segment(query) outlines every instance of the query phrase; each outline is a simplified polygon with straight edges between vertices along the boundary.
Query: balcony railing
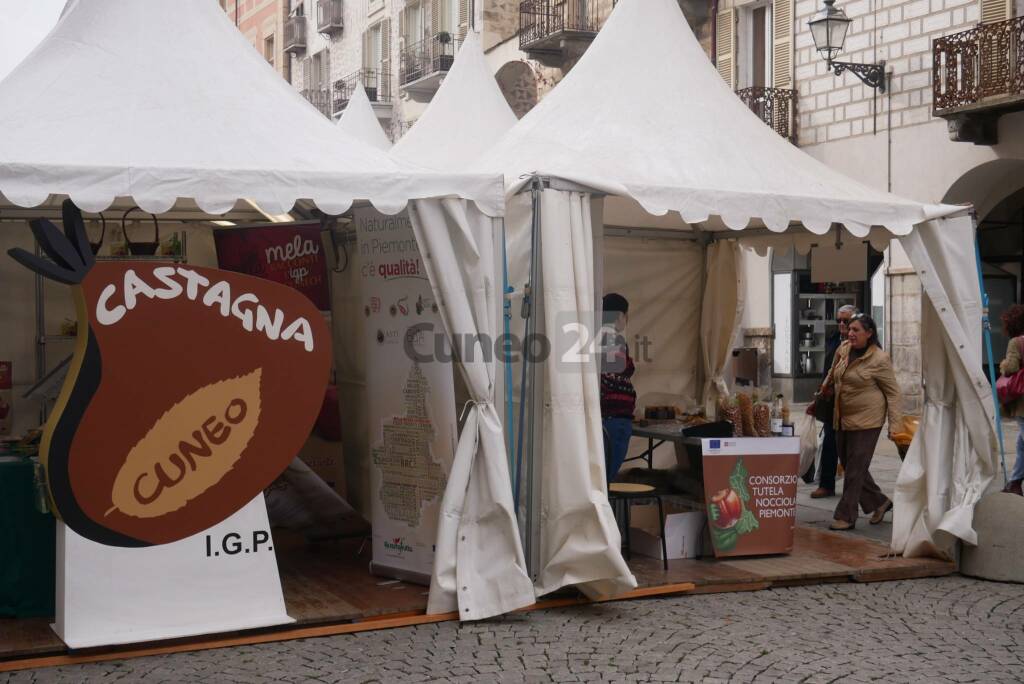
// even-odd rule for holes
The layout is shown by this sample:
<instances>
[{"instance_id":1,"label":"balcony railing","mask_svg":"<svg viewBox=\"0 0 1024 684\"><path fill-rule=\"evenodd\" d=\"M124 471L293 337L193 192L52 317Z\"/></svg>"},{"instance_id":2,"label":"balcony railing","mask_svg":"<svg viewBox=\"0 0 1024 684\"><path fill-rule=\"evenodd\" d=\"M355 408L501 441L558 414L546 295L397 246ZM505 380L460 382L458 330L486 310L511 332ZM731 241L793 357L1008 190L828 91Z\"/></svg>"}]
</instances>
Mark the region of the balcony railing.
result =
<instances>
[{"instance_id":1,"label":"balcony railing","mask_svg":"<svg viewBox=\"0 0 1024 684\"><path fill-rule=\"evenodd\" d=\"M331 91L328 89L309 89L301 91L301 94L323 114L329 118L332 116L331 105Z\"/></svg>"},{"instance_id":2,"label":"balcony railing","mask_svg":"<svg viewBox=\"0 0 1024 684\"><path fill-rule=\"evenodd\" d=\"M334 33L343 30L343 5L342 0L318 0L317 5L317 31L321 33Z\"/></svg>"},{"instance_id":3,"label":"balcony railing","mask_svg":"<svg viewBox=\"0 0 1024 684\"><path fill-rule=\"evenodd\" d=\"M736 91L739 98L770 127L783 137L795 143L796 139L796 105L797 91L786 89L759 87L750 87Z\"/></svg>"},{"instance_id":4,"label":"balcony railing","mask_svg":"<svg viewBox=\"0 0 1024 684\"><path fill-rule=\"evenodd\" d=\"M933 44L933 107L936 117L977 108L993 108L1024 99L1024 16L1012 20L980 25L973 29L936 39Z\"/></svg>"},{"instance_id":5,"label":"balcony railing","mask_svg":"<svg viewBox=\"0 0 1024 684\"><path fill-rule=\"evenodd\" d=\"M616 5L616 0L521 0L520 5L520 22L519 26L520 48L525 51L560 51L562 41L566 39L592 39L600 29L610 11Z\"/></svg>"},{"instance_id":6,"label":"balcony railing","mask_svg":"<svg viewBox=\"0 0 1024 684\"><path fill-rule=\"evenodd\" d=\"M283 48L285 52L300 53L306 51L306 17L299 15L287 17L284 26L284 41Z\"/></svg>"},{"instance_id":7,"label":"balcony railing","mask_svg":"<svg viewBox=\"0 0 1024 684\"><path fill-rule=\"evenodd\" d=\"M400 85L405 86L435 74L446 73L452 66L461 41L446 31L408 46L401 51L399 77Z\"/></svg>"},{"instance_id":8,"label":"balcony railing","mask_svg":"<svg viewBox=\"0 0 1024 684\"><path fill-rule=\"evenodd\" d=\"M391 76L389 71L384 70L362 69L336 81L334 85L334 112L339 112L345 109L351 97L357 82L362 82L368 98L372 104L388 105L392 102L391 89Z\"/></svg>"}]
</instances>

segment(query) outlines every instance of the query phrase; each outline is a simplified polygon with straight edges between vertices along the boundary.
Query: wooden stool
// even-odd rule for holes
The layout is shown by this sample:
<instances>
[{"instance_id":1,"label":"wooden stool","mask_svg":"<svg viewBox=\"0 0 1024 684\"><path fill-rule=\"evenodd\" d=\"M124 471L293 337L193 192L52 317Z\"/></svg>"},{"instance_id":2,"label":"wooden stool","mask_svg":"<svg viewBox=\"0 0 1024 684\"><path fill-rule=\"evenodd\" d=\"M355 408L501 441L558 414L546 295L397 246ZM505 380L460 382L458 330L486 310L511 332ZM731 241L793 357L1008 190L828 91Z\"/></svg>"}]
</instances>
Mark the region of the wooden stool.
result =
<instances>
[{"instance_id":1,"label":"wooden stool","mask_svg":"<svg viewBox=\"0 0 1024 684\"><path fill-rule=\"evenodd\" d=\"M659 531L663 557L663 569L668 570L667 549L666 545L663 506L661 497L651 485L628 483L611 483L608 487L608 493L609 503L617 502L621 503L624 514L625 539L624 546L626 559L631 560L630 539L630 507L634 501L645 499L656 499L658 509ZM613 507L613 511L617 513L617 509Z\"/></svg>"}]
</instances>

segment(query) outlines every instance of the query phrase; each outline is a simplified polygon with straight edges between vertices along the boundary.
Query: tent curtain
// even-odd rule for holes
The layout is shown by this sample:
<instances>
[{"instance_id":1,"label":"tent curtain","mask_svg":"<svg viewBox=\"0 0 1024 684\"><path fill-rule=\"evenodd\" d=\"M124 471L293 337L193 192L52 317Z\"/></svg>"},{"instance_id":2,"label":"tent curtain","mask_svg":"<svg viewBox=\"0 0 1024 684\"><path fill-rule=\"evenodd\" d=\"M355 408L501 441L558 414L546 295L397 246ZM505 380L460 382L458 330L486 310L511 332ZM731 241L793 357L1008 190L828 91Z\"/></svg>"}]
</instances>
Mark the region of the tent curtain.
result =
<instances>
[{"instance_id":1,"label":"tent curtain","mask_svg":"<svg viewBox=\"0 0 1024 684\"><path fill-rule=\"evenodd\" d=\"M700 328L705 376L703 396L707 415L714 415L718 397L729 394L723 373L733 346L733 341L741 321L744 306L742 264L739 244L735 241L718 241L708 246L705 271L706 275Z\"/></svg>"},{"instance_id":2,"label":"tent curtain","mask_svg":"<svg viewBox=\"0 0 1024 684\"><path fill-rule=\"evenodd\" d=\"M501 419L495 407L495 358L481 345L481 340L496 340L499 334L498 294L495 273L495 233L501 224L483 214L474 205L458 199L421 200L410 203L409 215L449 340L472 340L472 348L463 351L460 364L470 400L442 503L427 612L432 615L457 610L461 620L478 620L502 614L533 604L536 598L527 571L516 521Z\"/></svg>"},{"instance_id":3,"label":"tent curtain","mask_svg":"<svg viewBox=\"0 0 1024 684\"><path fill-rule=\"evenodd\" d=\"M344 458L347 500L368 520L372 520L372 497L370 491L369 429L365 349L365 317L362 312L363 301L361 280L354 243L348 246L343 243L338 249L345 249L347 256L341 256L331 273L332 295L333 346L339 407L342 425L342 451Z\"/></svg>"},{"instance_id":4,"label":"tent curtain","mask_svg":"<svg viewBox=\"0 0 1024 684\"><path fill-rule=\"evenodd\" d=\"M579 338L562 332L574 330L595 331L594 254L590 195L584 193L546 190L541 195L542 234L540 251L543 305L543 327L550 341L550 352L544 364L545 400L543 426L540 562L536 589L539 596L573 584L590 598L611 597L636 587L636 581L621 555L621 537L607 498L597 361L596 355L581 355L581 361L565 361Z\"/></svg>"},{"instance_id":5,"label":"tent curtain","mask_svg":"<svg viewBox=\"0 0 1024 684\"><path fill-rule=\"evenodd\" d=\"M920 278L924 295L921 338L925 401L921 423L901 469L896 485L892 550L909 557L924 555L952 556L957 539L976 545L977 537L973 527L973 509L994 480L998 466L994 420L994 405L989 384L982 371L982 309L974 246L974 225L970 216L925 222L900 240Z\"/></svg>"}]
</instances>

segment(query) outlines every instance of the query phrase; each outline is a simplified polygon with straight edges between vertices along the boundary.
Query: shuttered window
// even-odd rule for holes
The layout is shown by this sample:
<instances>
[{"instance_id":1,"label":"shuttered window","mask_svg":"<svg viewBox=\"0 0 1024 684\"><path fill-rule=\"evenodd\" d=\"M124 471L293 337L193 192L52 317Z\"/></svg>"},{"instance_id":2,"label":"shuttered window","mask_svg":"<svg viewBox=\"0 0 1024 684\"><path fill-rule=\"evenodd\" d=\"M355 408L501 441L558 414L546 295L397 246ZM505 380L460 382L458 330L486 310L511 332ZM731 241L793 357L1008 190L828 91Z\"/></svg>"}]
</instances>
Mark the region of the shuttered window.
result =
<instances>
[{"instance_id":1,"label":"shuttered window","mask_svg":"<svg viewBox=\"0 0 1024 684\"><path fill-rule=\"evenodd\" d=\"M716 68L731 89L736 87L736 66L735 62L736 48L735 42L736 36L736 11L730 8L718 12L716 19Z\"/></svg>"},{"instance_id":2,"label":"shuttered window","mask_svg":"<svg viewBox=\"0 0 1024 684\"><path fill-rule=\"evenodd\" d=\"M981 23L986 24L1000 22L1012 18L1012 13L1011 0L980 0L980 13Z\"/></svg>"},{"instance_id":3,"label":"shuttered window","mask_svg":"<svg viewBox=\"0 0 1024 684\"><path fill-rule=\"evenodd\" d=\"M458 35L460 39L465 38L470 28L472 21L471 17L472 11L472 0L459 0L458 31Z\"/></svg>"},{"instance_id":4,"label":"shuttered window","mask_svg":"<svg viewBox=\"0 0 1024 684\"><path fill-rule=\"evenodd\" d=\"M793 89L793 20L794 0L774 0L772 7L772 85L776 88Z\"/></svg>"}]
</instances>

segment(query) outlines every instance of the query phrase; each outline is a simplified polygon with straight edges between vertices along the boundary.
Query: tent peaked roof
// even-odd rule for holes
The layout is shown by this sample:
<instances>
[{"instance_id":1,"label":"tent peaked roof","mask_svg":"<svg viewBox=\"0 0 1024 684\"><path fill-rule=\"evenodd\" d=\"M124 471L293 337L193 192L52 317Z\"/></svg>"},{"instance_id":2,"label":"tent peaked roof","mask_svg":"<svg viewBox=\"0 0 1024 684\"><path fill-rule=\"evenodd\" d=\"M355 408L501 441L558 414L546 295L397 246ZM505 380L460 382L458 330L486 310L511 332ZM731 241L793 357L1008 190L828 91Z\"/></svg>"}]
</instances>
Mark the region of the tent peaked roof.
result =
<instances>
[{"instance_id":1,"label":"tent peaked roof","mask_svg":"<svg viewBox=\"0 0 1024 684\"><path fill-rule=\"evenodd\" d=\"M390 149L392 144L382 128L366 93L362 82L357 82L345 110L336 125L354 138L385 152Z\"/></svg>"},{"instance_id":2,"label":"tent peaked roof","mask_svg":"<svg viewBox=\"0 0 1024 684\"><path fill-rule=\"evenodd\" d=\"M165 212L180 198L191 198L207 213L225 213L241 198L249 198L273 215L289 210L297 199L312 199L325 213L343 213L355 199L369 200L382 211L398 212L409 199L455 195L472 199L488 214L502 213L502 188L498 179L417 172L340 131L285 82L246 41L215 2L204 0L70 0L57 24L37 48L0 83L0 193L16 205L37 206L51 194L67 194L83 211L105 210L116 197L131 197L144 211Z\"/></svg>"},{"instance_id":3,"label":"tent peaked roof","mask_svg":"<svg viewBox=\"0 0 1024 684\"><path fill-rule=\"evenodd\" d=\"M467 36L449 72L428 107L415 124L396 144L392 152L394 158L427 168L456 171L463 170L497 142L517 121L486 62L479 36L471 31Z\"/></svg>"},{"instance_id":4,"label":"tent peaked roof","mask_svg":"<svg viewBox=\"0 0 1024 684\"><path fill-rule=\"evenodd\" d=\"M723 81L696 40L675 0L621 0L596 38L573 70L474 167L503 172L513 191L522 186L521 174L536 173L558 177L635 200L651 215L676 210L687 223L703 222L714 214L732 229L741 229L757 218L774 231L784 231L791 221L800 221L813 232L824 233L833 222L844 223L853 234L864 235L872 225L885 226L898 235L907 233L915 223L957 210L950 207L926 206L869 188L823 165L782 138L751 112Z\"/></svg>"}]
</instances>

